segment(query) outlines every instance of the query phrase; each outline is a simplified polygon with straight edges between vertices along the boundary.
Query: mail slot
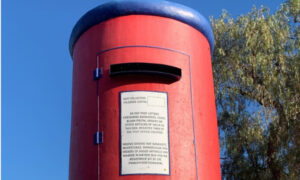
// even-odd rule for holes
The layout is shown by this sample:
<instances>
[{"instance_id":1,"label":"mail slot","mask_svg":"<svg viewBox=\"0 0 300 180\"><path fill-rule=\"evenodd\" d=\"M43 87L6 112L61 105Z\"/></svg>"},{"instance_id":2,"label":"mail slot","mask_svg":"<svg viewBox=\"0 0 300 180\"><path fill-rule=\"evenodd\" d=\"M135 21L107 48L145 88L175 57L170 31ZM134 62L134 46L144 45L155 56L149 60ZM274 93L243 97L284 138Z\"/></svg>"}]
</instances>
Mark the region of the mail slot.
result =
<instances>
[{"instance_id":1,"label":"mail slot","mask_svg":"<svg viewBox=\"0 0 300 180\"><path fill-rule=\"evenodd\" d=\"M81 17L74 27L70 39L70 52L73 62L72 116L69 171L69 180L93 179L102 180L151 180L220 179L220 169L218 135L211 61L211 55L214 45L213 33L209 22L195 10L179 4L166 1L152 1L125 0L121 1L112 1L99 6L89 11Z\"/></svg>"},{"instance_id":2,"label":"mail slot","mask_svg":"<svg viewBox=\"0 0 300 180\"><path fill-rule=\"evenodd\" d=\"M122 63L120 64L116 64L110 65L110 76L113 77L123 75L133 74L136 75L141 74L154 75L158 75L166 77L171 79L178 80L180 79L181 75L181 69L176 67L166 65L162 64L146 63Z\"/></svg>"}]
</instances>

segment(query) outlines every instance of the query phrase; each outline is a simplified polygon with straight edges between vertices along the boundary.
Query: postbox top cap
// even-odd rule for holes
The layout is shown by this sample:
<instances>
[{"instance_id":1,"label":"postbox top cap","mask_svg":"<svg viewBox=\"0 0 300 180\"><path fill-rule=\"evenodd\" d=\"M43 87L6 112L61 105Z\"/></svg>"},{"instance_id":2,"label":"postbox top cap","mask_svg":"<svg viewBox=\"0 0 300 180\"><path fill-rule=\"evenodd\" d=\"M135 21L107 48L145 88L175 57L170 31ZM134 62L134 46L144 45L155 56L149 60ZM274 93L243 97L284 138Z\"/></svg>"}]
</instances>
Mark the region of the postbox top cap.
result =
<instances>
[{"instance_id":1,"label":"postbox top cap","mask_svg":"<svg viewBox=\"0 0 300 180\"><path fill-rule=\"evenodd\" d=\"M90 28L100 23L109 19L121 16L130 15L142 14L143 15L152 15L171 18L180 21L189 25L193 27L202 33L207 39L210 45L211 52L213 52L214 44L214 38L212 29L210 24L201 14L189 7L179 4L171 2L158 0L116 0L103 4L89 11L81 17L74 27L72 31L69 43L69 50L72 57L74 46L76 42L82 34Z\"/></svg>"}]
</instances>

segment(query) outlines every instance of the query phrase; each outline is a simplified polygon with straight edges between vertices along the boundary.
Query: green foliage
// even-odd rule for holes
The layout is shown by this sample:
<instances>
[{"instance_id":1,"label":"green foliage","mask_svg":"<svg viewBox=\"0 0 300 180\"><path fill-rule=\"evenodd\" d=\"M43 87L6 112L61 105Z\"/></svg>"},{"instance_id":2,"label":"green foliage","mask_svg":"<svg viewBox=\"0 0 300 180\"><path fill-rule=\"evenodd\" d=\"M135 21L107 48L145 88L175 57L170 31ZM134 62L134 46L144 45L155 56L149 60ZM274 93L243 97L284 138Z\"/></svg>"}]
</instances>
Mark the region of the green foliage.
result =
<instances>
[{"instance_id":1,"label":"green foliage","mask_svg":"<svg viewBox=\"0 0 300 180\"><path fill-rule=\"evenodd\" d=\"M271 15L267 8L253 8L251 12L233 20L225 10L219 19L211 18L215 36L216 44L213 58L214 78L220 138L221 150L222 175L224 179L300 179L300 54L299 50L300 44L300 29L299 25L300 19L299 0L290 0L283 4L280 9Z\"/></svg>"}]
</instances>

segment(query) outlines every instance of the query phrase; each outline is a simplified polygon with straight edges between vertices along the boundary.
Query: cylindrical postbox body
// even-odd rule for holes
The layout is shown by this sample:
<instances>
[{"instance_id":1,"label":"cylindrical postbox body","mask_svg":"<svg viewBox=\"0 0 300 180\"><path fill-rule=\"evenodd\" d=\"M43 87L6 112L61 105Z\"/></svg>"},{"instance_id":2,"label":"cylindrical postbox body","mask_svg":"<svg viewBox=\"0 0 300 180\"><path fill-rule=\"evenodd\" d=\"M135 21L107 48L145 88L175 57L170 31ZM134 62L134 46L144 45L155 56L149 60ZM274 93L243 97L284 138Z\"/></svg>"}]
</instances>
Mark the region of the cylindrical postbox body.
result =
<instances>
[{"instance_id":1,"label":"cylindrical postbox body","mask_svg":"<svg viewBox=\"0 0 300 180\"><path fill-rule=\"evenodd\" d=\"M73 29L70 41L70 51L73 58L73 80L71 138L69 180L116 180L120 179L129 180L177 180L220 179L220 168L217 124L211 63L211 54L214 41L210 25L201 15L189 8L177 4L164 1L147 1L126 0L109 2L90 11L81 18Z\"/></svg>"}]
</instances>

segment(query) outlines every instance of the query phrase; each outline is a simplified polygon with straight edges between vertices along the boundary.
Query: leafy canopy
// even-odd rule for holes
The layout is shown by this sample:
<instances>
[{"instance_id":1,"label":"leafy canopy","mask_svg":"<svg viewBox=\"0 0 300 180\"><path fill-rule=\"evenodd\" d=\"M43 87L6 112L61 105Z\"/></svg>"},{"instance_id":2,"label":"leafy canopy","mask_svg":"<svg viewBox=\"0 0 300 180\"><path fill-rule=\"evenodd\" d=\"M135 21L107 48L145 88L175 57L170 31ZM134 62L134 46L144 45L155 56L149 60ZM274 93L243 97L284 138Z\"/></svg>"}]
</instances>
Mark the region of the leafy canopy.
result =
<instances>
[{"instance_id":1,"label":"leafy canopy","mask_svg":"<svg viewBox=\"0 0 300 180\"><path fill-rule=\"evenodd\" d=\"M299 0L291 0L284 3L274 14L270 14L268 9L264 7L259 9L253 8L249 14L233 19L225 10L219 18L211 18L216 43L213 60L214 79L220 138L222 174L223 179L300 179L300 54L299 50L300 44L300 29L299 25L300 15Z\"/></svg>"}]
</instances>

